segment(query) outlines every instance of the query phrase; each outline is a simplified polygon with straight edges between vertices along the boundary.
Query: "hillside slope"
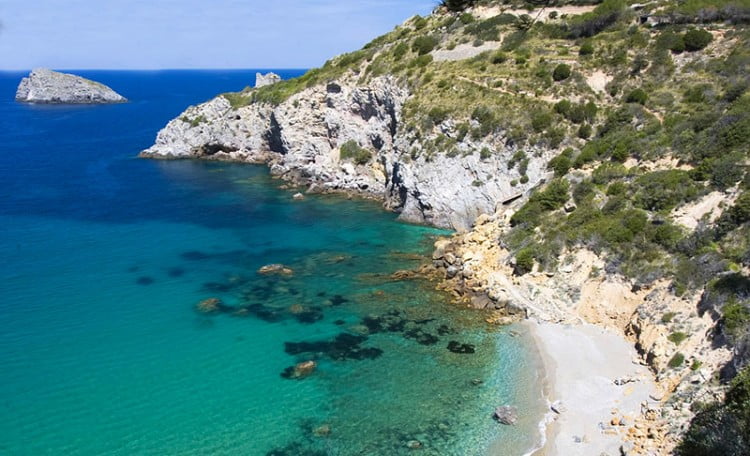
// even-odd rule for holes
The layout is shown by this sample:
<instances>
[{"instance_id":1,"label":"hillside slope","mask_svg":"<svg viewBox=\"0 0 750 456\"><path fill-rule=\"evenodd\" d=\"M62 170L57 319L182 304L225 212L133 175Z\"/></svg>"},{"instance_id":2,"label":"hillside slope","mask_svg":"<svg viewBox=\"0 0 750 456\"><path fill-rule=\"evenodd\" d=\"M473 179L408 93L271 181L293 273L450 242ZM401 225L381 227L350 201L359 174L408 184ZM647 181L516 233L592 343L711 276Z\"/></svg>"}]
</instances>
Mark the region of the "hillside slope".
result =
<instances>
[{"instance_id":1,"label":"hillside slope","mask_svg":"<svg viewBox=\"0 0 750 456\"><path fill-rule=\"evenodd\" d=\"M644 452L693 454L744 454L749 446L750 418L739 404L750 403L747 365L750 360L750 69L750 4L745 0L654 1L644 4L609 0L597 5L564 5L535 9L489 1L451 1L428 17L415 17L361 49L335 58L298 79L222 96L186 111L160 132L155 145L141 154L153 158L199 158L267 163L274 174L315 191L346 191L378 198L405 220L453 228L463 233L438 245L433 267L445 280L444 286L471 305L553 321L585 320L618 329L631 339L664 388L657 422L647 434L631 436ZM722 398L729 382L741 369L725 405L699 406ZM697 414L694 427L688 431L688 423ZM686 431L689 437L674 451Z\"/></svg>"}]
</instances>

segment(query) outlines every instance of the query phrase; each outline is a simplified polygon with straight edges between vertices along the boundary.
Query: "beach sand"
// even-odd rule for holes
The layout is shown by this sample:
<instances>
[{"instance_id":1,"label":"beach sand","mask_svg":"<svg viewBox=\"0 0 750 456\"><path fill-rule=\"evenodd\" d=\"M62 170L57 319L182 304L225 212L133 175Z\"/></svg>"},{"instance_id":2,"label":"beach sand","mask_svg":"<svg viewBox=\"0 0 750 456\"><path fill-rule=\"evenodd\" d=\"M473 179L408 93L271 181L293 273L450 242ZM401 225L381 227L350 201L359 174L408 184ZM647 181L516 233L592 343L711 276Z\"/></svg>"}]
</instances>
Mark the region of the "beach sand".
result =
<instances>
[{"instance_id":1,"label":"beach sand","mask_svg":"<svg viewBox=\"0 0 750 456\"><path fill-rule=\"evenodd\" d=\"M547 388L548 400L560 413L551 410L547 416L546 442L542 449L533 454L537 456L602 455L619 455L628 430L640 414L643 402L651 401L648 395L657 393L652 378L646 367L638 364L636 351L623 337L605 329L588 324L568 325L529 321L526 324L538 345L548 383ZM617 385L615 380L626 380L624 384ZM624 420L624 426L617 423Z\"/></svg>"}]
</instances>

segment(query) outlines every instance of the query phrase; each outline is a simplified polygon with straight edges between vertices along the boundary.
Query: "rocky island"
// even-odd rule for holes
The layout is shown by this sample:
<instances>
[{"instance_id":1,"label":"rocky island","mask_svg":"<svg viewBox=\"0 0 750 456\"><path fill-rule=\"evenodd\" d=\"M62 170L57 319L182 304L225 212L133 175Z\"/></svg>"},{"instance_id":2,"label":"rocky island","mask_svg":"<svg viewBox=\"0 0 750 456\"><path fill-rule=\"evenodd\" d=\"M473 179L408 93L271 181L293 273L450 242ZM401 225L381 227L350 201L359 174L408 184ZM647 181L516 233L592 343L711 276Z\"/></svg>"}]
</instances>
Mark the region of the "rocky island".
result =
<instances>
[{"instance_id":1,"label":"rocky island","mask_svg":"<svg viewBox=\"0 0 750 456\"><path fill-rule=\"evenodd\" d=\"M79 76L58 72L43 68L38 68L31 71L28 77L23 78L18 87L15 98L19 102L47 104L99 104L127 102L127 99L105 85Z\"/></svg>"},{"instance_id":2,"label":"rocky island","mask_svg":"<svg viewBox=\"0 0 750 456\"><path fill-rule=\"evenodd\" d=\"M558 3L541 9L532 2L447 0L428 17L415 17L356 52L339 56L299 78L221 96L188 109L159 132L156 143L140 156L164 159L198 158L268 164L272 174L316 192L346 192L377 198L404 220L454 229L459 234L436 243L431 265L425 266L460 303L488 311L488 323L526 319L548 361L551 413L555 435L548 439L547 454L748 454L750 429L750 163L750 72L750 11L744 3L713 0L687 4L661 0L643 4L614 0Z\"/></svg>"}]
</instances>

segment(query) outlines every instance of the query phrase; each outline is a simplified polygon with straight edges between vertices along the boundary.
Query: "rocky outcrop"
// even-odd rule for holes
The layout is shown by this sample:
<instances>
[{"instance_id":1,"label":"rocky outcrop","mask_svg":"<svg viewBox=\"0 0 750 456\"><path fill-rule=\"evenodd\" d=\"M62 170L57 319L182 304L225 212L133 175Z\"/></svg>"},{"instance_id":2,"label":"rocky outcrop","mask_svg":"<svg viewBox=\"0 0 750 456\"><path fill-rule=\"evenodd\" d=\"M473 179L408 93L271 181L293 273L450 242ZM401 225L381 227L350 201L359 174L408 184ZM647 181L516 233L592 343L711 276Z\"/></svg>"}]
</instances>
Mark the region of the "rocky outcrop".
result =
<instances>
[{"instance_id":1,"label":"rocky outcrop","mask_svg":"<svg viewBox=\"0 0 750 456\"><path fill-rule=\"evenodd\" d=\"M457 139L455 149L429 154L412 154L422 149L430 138L416 138L403 124L403 107L410 95L408 90L392 77L378 77L364 87L359 85L352 74L335 81L305 89L275 107L262 102L234 108L226 96L220 96L206 103L191 107L160 131L154 145L141 153L142 157L173 159L196 158L268 164L273 175L308 187L309 192L347 192L382 199L385 207L399 213L402 220L461 230L467 230L481 213L493 213L502 202L521 194L546 178L546 163L554 151L527 147L530 159L526 171L529 181L518 185L519 172L507 165L518 148L501 133L478 141L468 137ZM341 146L352 141L369 153L370 159L364 162L341 158ZM460 138L454 122L449 119L435 127L431 137ZM494 151L490 156L479 154L483 149Z\"/></svg>"},{"instance_id":2,"label":"rocky outcrop","mask_svg":"<svg viewBox=\"0 0 750 456\"><path fill-rule=\"evenodd\" d=\"M261 73L256 73L256 79L254 88L257 88L275 84L281 81L281 77L273 72L270 72L264 75Z\"/></svg>"},{"instance_id":3,"label":"rocky outcrop","mask_svg":"<svg viewBox=\"0 0 750 456\"><path fill-rule=\"evenodd\" d=\"M126 102L128 100L105 85L76 75L56 72L48 69L40 68L33 70L28 77L23 78L18 87L15 99L20 102L52 104L97 104Z\"/></svg>"},{"instance_id":4,"label":"rocky outcrop","mask_svg":"<svg viewBox=\"0 0 750 456\"><path fill-rule=\"evenodd\" d=\"M543 272L536 270L524 275L514 275L514 258L500 241L509 228L508 220L514 209L510 208L491 215L480 215L471 231L436 241L432 265L444 279L441 286L467 305L489 311L488 322L506 323L508 316L527 317L543 321L571 324L586 322L613 329L633 343L641 358L636 361L649 366L661 391L652 400L653 418L643 417L651 432L629 436L642 454L668 454L678 442L694 414L689 405L696 401L709 402L721 398L722 388L710 382L711 377L732 359L732 351L713 337L717 314L700 311L701 293L679 298L672 292L668 280L659 281L649 286L635 286L625 278L603 274L604 260L591 251L581 249L563 253L555 270Z\"/></svg>"}]
</instances>

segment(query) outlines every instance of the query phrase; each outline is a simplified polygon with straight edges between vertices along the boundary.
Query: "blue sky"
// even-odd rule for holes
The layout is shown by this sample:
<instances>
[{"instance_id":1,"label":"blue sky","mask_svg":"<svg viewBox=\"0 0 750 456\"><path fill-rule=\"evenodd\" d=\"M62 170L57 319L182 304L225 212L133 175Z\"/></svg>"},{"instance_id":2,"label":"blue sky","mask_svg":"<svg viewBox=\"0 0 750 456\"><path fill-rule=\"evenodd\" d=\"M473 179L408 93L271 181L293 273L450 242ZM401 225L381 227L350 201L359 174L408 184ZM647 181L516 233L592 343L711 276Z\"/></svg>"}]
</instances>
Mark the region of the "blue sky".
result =
<instances>
[{"instance_id":1,"label":"blue sky","mask_svg":"<svg viewBox=\"0 0 750 456\"><path fill-rule=\"evenodd\" d=\"M78 0L0 0L0 69L28 69L39 66L61 69L148 69L171 68L307 68L320 65L331 56L359 48L371 39L391 29L412 15L429 13L439 0Z\"/></svg>"}]
</instances>

